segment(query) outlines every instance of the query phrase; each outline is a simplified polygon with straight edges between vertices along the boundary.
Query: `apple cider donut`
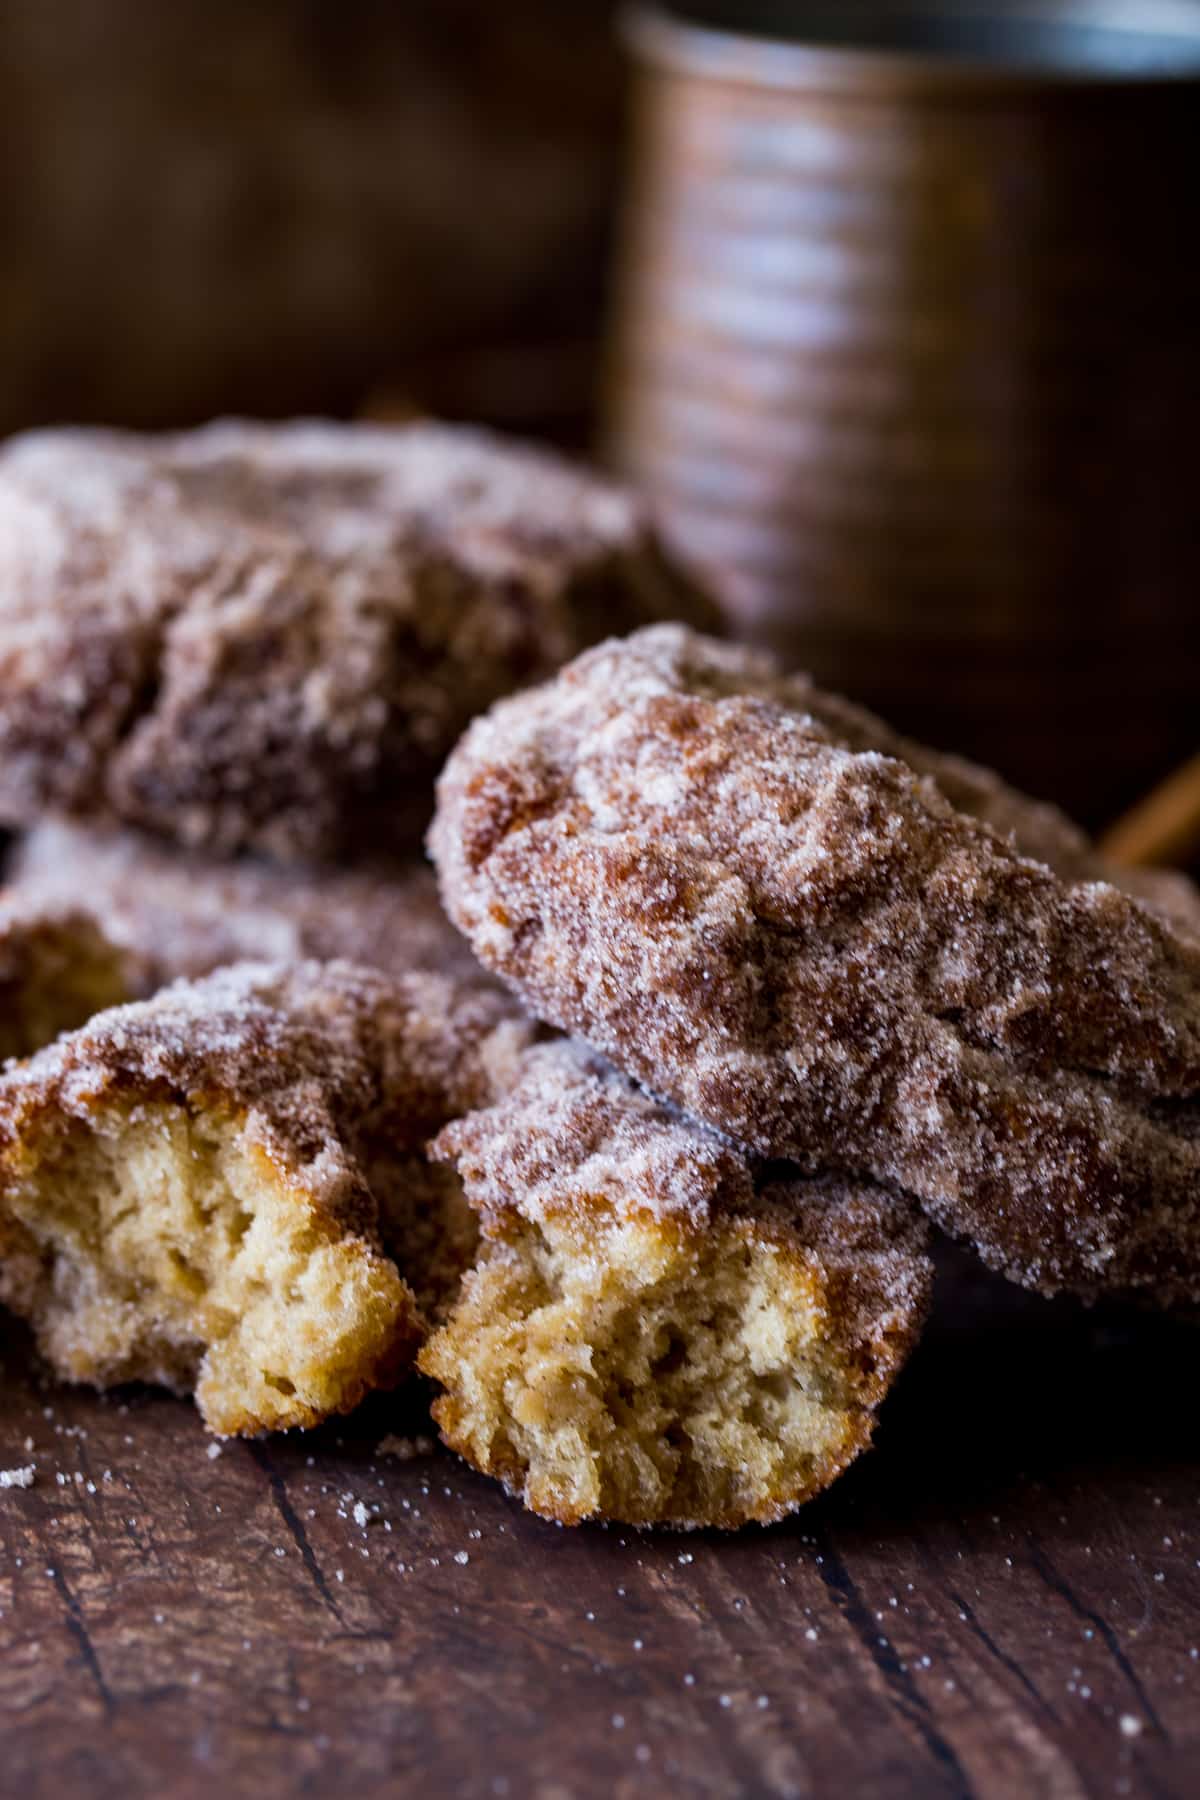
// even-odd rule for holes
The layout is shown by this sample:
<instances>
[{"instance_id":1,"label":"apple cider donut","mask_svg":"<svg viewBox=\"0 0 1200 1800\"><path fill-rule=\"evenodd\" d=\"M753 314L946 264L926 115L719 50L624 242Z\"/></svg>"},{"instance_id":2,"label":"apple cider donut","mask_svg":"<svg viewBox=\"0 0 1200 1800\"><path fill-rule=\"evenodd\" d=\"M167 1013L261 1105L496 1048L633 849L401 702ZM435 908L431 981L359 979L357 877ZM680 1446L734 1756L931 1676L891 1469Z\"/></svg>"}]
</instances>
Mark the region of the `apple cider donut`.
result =
<instances>
[{"instance_id":1,"label":"apple cider donut","mask_svg":"<svg viewBox=\"0 0 1200 1800\"><path fill-rule=\"evenodd\" d=\"M470 728L445 767L431 843L447 908L481 957L546 1021L584 1036L639 1082L760 1154L872 1177L916 1195L930 1214L1008 1275L1048 1292L1135 1289L1165 1302L1200 1299L1200 947L1109 882L1060 874L984 821L994 810L940 773L850 741L855 734L748 653L666 626L598 647L541 688L502 702Z\"/></svg>"},{"instance_id":2,"label":"apple cider donut","mask_svg":"<svg viewBox=\"0 0 1200 1800\"><path fill-rule=\"evenodd\" d=\"M498 1477L534 1511L569 1525L595 1517L645 1525L730 1527L778 1519L829 1484L869 1442L878 1406L915 1340L928 1305L932 1273L924 1224L911 1204L864 1183L757 1168L743 1151L653 1102L581 1049L562 1041L529 1051L521 1079L501 1101L446 1128L433 1149L456 1167L482 1223L484 1248L445 1324L421 1352L421 1367L445 1388L432 1410L446 1441L480 1470Z\"/></svg>"},{"instance_id":3,"label":"apple cider donut","mask_svg":"<svg viewBox=\"0 0 1200 1800\"><path fill-rule=\"evenodd\" d=\"M343 962L283 967L244 965L164 990L154 1000L110 1010L0 1078L0 1297L32 1324L40 1348L59 1376L104 1387L137 1378L192 1392L209 1428L223 1435L310 1425L353 1406L370 1387L392 1382L409 1366L426 1324L424 1309L447 1296L449 1258L470 1255L452 1182L427 1171L423 1143L454 1114L495 1097L529 1032L502 997L428 975L393 979ZM439 1201L450 1210L444 1233L429 1214Z\"/></svg>"},{"instance_id":4,"label":"apple cider donut","mask_svg":"<svg viewBox=\"0 0 1200 1800\"><path fill-rule=\"evenodd\" d=\"M542 676L606 632L675 616L710 624L714 607L664 553L644 506L628 491L550 454L472 430L420 423L397 427L228 423L161 438L101 431L45 431L14 439L0 454L0 822L29 825L45 814L108 815L222 855L248 847L285 859L331 857L417 837L430 814L434 773L469 718L503 692Z\"/></svg>"},{"instance_id":5,"label":"apple cider donut","mask_svg":"<svg viewBox=\"0 0 1200 1800\"><path fill-rule=\"evenodd\" d=\"M433 873L423 860L374 860L343 869L328 864L284 865L252 856L226 861L123 827L92 826L52 820L35 827L14 847L8 871L8 892L33 908L54 909L84 903L125 956L136 993L146 996L177 977L198 977L237 961L347 960L397 973L424 970L482 983L491 980L443 910Z\"/></svg>"}]
</instances>

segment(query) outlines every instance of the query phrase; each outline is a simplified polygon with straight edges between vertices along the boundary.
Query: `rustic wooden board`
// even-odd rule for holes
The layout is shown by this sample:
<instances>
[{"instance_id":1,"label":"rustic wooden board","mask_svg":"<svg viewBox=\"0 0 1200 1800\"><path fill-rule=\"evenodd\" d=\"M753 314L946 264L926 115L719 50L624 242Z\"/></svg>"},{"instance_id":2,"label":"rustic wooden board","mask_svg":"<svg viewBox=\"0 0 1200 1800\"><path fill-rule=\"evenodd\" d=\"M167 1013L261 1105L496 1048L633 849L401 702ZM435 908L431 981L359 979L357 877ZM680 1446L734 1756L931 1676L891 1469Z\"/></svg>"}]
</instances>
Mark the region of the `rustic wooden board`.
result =
<instances>
[{"instance_id":1,"label":"rustic wooden board","mask_svg":"<svg viewBox=\"0 0 1200 1800\"><path fill-rule=\"evenodd\" d=\"M442 1452L404 1462L375 1453L382 1434L414 1425L392 1402L317 1435L226 1446L215 1458L190 1406L146 1391L102 1399L42 1382L16 1329L2 1341L0 1468L36 1463L36 1485L0 1493L0 1788L6 1794L72 1796L425 1792L564 1800L570 1795L1007 1796L1141 1795L1192 1800L1200 1788L1200 1461L1195 1420L1200 1335L1155 1318L1108 1319L1031 1300L959 1270L945 1286L938 1319L891 1403L876 1451L791 1525L727 1539L559 1529L536 1520ZM380 1512L365 1529L352 1516L356 1501Z\"/></svg>"}]
</instances>

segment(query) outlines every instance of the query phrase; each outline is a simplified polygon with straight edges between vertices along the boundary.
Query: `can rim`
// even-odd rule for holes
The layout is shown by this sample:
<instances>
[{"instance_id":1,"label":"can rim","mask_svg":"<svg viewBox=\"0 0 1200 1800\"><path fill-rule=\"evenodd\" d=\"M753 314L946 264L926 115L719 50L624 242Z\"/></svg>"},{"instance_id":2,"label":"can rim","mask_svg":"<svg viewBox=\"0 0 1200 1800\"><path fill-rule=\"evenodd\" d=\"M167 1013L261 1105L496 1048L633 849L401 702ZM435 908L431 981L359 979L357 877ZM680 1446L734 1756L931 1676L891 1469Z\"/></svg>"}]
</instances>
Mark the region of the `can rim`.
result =
<instances>
[{"instance_id":1,"label":"can rim","mask_svg":"<svg viewBox=\"0 0 1200 1800\"><path fill-rule=\"evenodd\" d=\"M670 73L692 75L723 85L868 94L876 89L913 91L932 96L956 97L966 92L1003 95L1018 91L1137 94L1200 85L1200 13L1159 8L1159 16L1172 23L1171 37L1195 39L1195 61L1127 71L1099 66L1038 63L949 52L933 54L899 48L807 43L736 30L693 20L653 0L642 0L623 9L619 21L622 40L637 60ZM1168 35L1165 30L1136 27L1137 35L1150 38Z\"/></svg>"}]
</instances>

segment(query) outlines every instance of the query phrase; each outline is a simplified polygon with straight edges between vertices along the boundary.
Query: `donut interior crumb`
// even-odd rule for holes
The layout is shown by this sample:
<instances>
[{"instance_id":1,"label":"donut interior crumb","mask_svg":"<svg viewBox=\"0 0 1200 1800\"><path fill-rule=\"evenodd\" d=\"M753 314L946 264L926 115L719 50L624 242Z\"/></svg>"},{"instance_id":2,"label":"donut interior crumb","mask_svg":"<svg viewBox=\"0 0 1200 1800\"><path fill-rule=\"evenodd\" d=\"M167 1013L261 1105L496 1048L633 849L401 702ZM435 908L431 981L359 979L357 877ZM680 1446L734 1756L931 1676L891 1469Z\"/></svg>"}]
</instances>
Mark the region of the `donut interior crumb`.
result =
<instances>
[{"instance_id":1,"label":"donut interior crumb","mask_svg":"<svg viewBox=\"0 0 1200 1800\"><path fill-rule=\"evenodd\" d=\"M871 1352L842 1340L815 1260L745 1219L732 1218L697 1232L679 1220L606 1217L599 1206L594 1216L544 1215L537 1224L513 1214L470 1276L448 1324L425 1345L420 1366L448 1389L432 1409L447 1441L481 1469L498 1476L536 1512L572 1525L595 1515L635 1524L726 1525L777 1518L825 1485L870 1438Z\"/></svg>"},{"instance_id":2,"label":"donut interior crumb","mask_svg":"<svg viewBox=\"0 0 1200 1800\"><path fill-rule=\"evenodd\" d=\"M28 1056L63 1033L77 1028L98 1012L130 997L125 959L87 915L74 911L19 914L0 904L0 1061Z\"/></svg>"},{"instance_id":3,"label":"donut interior crumb","mask_svg":"<svg viewBox=\"0 0 1200 1800\"><path fill-rule=\"evenodd\" d=\"M415 1331L415 1301L393 1264L368 1242L307 1202L301 1173L270 1157L234 1112L166 1099L97 1108L87 1122L55 1120L7 1149L0 1223L1 1296L32 1322L41 1348L59 1375L101 1386L139 1378L194 1393L207 1425L220 1434L308 1425L350 1407L397 1363Z\"/></svg>"}]
</instances>

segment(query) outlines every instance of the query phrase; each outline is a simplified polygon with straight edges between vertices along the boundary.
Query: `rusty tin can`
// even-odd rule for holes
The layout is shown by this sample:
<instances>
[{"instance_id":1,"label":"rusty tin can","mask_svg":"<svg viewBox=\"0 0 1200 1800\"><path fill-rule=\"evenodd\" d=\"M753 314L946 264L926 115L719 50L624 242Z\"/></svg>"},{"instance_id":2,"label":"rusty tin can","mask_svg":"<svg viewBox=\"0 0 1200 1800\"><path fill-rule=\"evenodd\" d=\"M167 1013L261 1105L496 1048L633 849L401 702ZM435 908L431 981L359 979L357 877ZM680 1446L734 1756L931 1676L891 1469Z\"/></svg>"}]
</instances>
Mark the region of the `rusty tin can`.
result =
<instances>
[{"instance_id":1,"label":"rusty tin can","mask_svg":"<svg viewBox=\"0 0 1200 1800\"><path fill-rule=\"evenodd\" d=\"M613 458L652 491L670 536L718 583L737 629L933 739L986 759L1094 821L1115 812L1200 739L1200 500L1195 449L1200 390L1200 5L1063 1L1030 7L736 4L637 10L626 25L635 60L634 141L610 363L608 435Z\"/></svg>"}]
</instances>

